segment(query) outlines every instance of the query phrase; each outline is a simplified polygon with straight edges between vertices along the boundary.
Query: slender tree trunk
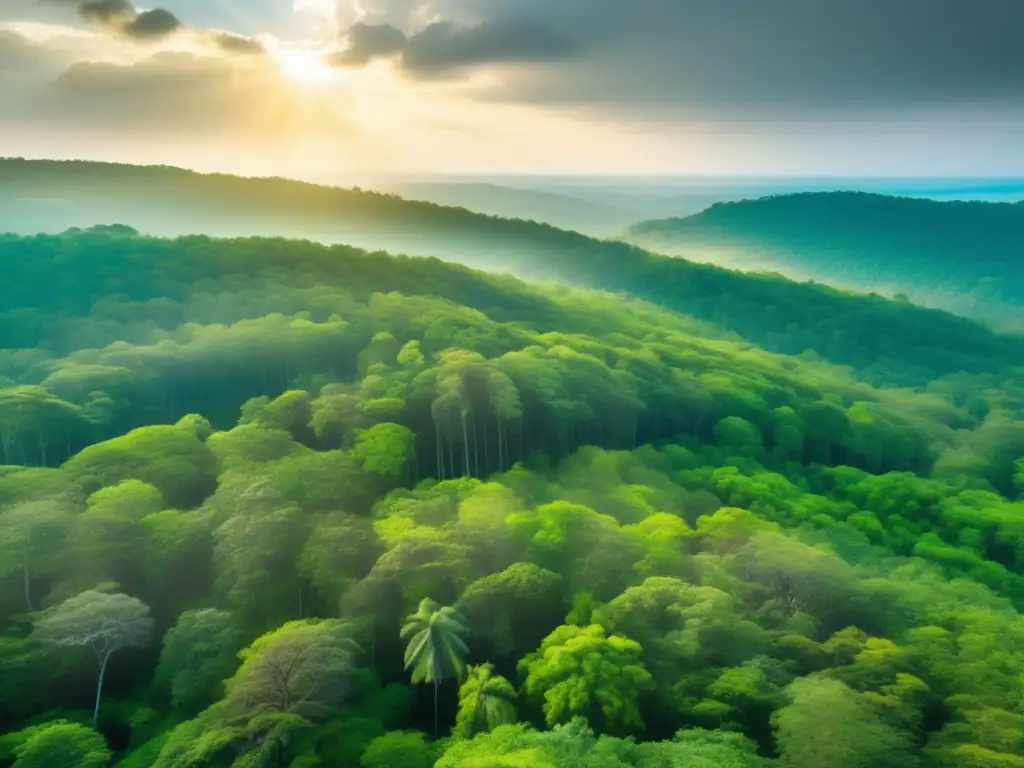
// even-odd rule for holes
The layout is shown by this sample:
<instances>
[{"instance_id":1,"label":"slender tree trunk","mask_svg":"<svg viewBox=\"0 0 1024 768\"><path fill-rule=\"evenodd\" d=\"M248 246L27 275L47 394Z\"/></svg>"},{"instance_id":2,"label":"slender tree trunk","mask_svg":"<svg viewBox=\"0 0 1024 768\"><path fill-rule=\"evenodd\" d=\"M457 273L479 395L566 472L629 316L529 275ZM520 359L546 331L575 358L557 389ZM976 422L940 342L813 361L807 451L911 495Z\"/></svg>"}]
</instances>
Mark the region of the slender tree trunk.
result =
<instances>
[{"instance_id":1,"label":"slender tree trunk","mask_svg":"<svg viewBox=\"0 0 1024 768\"><path fill-rule=\"evenodd\" d=\"M95 700L92 724L93 730L97 729L99 711L105 672L111 653L108 651L103 657L101 662Z\"/></svg>"},{"instance_id":2,"label":"slender tree trunk","mask_svg":"<svg viewBox=\"0 0 1024 768\"><path fill-rule=\"evenodd\" d=\"M473 455L475 467L475 472L476 476L482 478L483 476L480 469L478 446L479 445L478 438L478 428L474 413L473 422Z\"/></svg>"},{"instance_id":3,"label":"slender tree trunk","mask_svg":"<svg viewBox=\"0 0 1024 768\"><path fill-rule=\"evenodd\" d=\"M462 428L464 440L464 470L466 478L471 476L470 457L468 435L466 419L465 413L463 411L462 418Z\"/></svg>"},{"instance_id":4,"label":"slender tree trunk","mask_svg":"<svg viewBox=\"0 0 1024 768\"><path fill-rule=\"evenodd\" d=\"M451 479L455 479L455 463L453 447L453 441L448 439L447 443L448 451L449 465L451 472Z\"/></svg>"},{"instance_id":5,"label":"slender tree trunk","mask_svg":"<svg viewBox=\"0 0 1024 768\"><path fill-rule=\"evenodd\" d=\"M29 541L27 536L25 541L26 550L24 554L23 561L24 596L28 612L34 612L34 607L31 595L30 569L28 551Z\"/></svg>"},{"instance_id":6,"label":"slender tree trunk","mask_svg":"<svg viewBox=\"0 0 1024 768\"><path fill-rule=\"evenodd\" d=\"M503 472L505 470L505 466L503 458L503 434L501 417L497 416L497 443L498 465L498 470Z\"/></svg>"},{"instance_id":7,"label":"slender tree trunk","mask_svg":"<svg viewBox=\"0 0 1024 768\"><path fill-rule=\"evenodd\" d=\"M434 684L434 735L435 741L438 737L439 730L438 719L438 681L435 677Z\"/></svg>"},{"instance_id":8,"label":"slender tree trunk","mask_svg":"<svg viewBox=\"0 0 1024 768\"><path fill-rule=\"evenodd\" d=\"M443 447L441 439L439 425L435 422L436 445L437 461L437 481L443 481Z\"/></svg>"},{"instance_id":9,"label":"slender tree trunk","mask_svg":"<svg viewBox=\"0 0 1024 768\"><path fill-rule=\"evenodd\" d=\"M519 460L523 461L525 457L524 454L524 423L522 415L519 420Z\"/></svg>"},{"instance_id":10,"label":"slender tree trunk","mask_svg":"<svg viewBox=\"0 0 1024 768\"><path fill-rule=\"evenodd\" d=\"M483 432L483 444L484 466L484 471L486 475L489 465L489 451L488 430L486 426L486 422L485 420L482 432Z\"/></svg>"}]
</instances>

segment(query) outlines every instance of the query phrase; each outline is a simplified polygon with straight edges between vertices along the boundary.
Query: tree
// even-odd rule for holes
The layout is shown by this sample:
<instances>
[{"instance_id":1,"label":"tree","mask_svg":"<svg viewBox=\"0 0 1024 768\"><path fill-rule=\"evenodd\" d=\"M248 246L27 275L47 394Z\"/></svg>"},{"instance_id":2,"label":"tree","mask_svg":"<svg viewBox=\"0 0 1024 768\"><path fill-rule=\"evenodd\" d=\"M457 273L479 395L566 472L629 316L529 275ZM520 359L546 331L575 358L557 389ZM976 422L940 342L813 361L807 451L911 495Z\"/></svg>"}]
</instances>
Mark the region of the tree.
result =
<instances>
[{"instance_id":1,"label":"tree","mask_svg":"<svg viewBox=\"0 0 1024 768\"><path fill-rule=\"evenodd\" d=\"M0 578L18 570L22 571L22 587L26 610L30 612L35 610L32 591L33 579L57 566L61 558L61 546L72 525L72 515L60 499L46 499L38 501L27 501L17 505L0 515Z\"/></svg>"},{"instance_id":2,"label":"tree","mask_svg":"<svg viewBox=\"0 0 1024 768\"><path fill-rule=\"evenodd\" d=\"M77 555L78 575L84 580L83 587L111 580L123 588L137 592L140 581L139 572L142 561L138 554L144 545L144 530L139 524L142 518L162 510L163 498L159 490L152 486L133 479L99 489L88 498L86 511L76 518L74 549Z\"/></svg>"},{"instance_id":3,"label":"tree","mask_svg":"<svg viewBox=\"0 0 1024 768\"><path fill-rule=\"evenodd\" d=\"M194 429L185 424L174 426L151 426L138 429L120 437L88 447L65 464L66 472L89 493L130 479L140 480L158 488L172 507L189 508L201 502L216 486L216 462L208 447L198 439Z\"/></svg>"},{"instance_id":4,"label":"tree","mask_svg":"<svg viewBox=\"0 0 1024 768\"><path fill-rule=\"evenodd\" d=\"M368 520L341 512L331 512L319 518L310 533L298 561L298 567L301 574L319 595L324 610L330 614L337 613L340 598L346 587L367 575L373 567L383 548Z\"/></svg>"},{"instance_id":5,"label":"tree","mask_svg":"<svg viewBox=\"0 0 1024 768\"><path fill-rule=\"evenodd\" d=\"M745 619L740 613L736 599L722 590L708 586L697 586L681 580L665 577L651 577L639 585L630 588L594 613L593 620L609 630L636 641L643 647L647 665L658 681L663 681L663 685L672 685L684 671L693 671L713 665L730 665L754 656L769 645L766 633L755 623Z\"/></svg>"},{"instance_id":6,"label":"tree","mask_svg":"<svg viewBox=\"0 0 1024 768\"><path fill-rule=\"evenodd\" d=\"M80 724L59 720L31 727L3 738L15 744L11 754L16 758L12 768L103 768L109 764L112 754L104 739L99 733Z\"/></svg>"},{"instance_id":7,"label":"tree","mask_svg":"<svg viewBox=\"0 0 1024 768\"><path fill-rule=\"evenodd\" d=\"M908 735L886 724L864 699L841 682L817 674L794 681L786 689L792 703L774 713L772 720L782 764L786 768L883 768L887 766L898 768L916 765L916 761L910 752L912 743Z\"/></svg>"},{"instance_id":8,"label":"tree","mask_svg":"<svg viewBox=\"0 0 1024 768\"><path fill-rule=\"evenodd\" d=\"M413 731L396 731L387 733L372 740L367 746L360 759L361 768L392 768L400 766L404 768L432 768L435 760L435 752L422 733Z\"/></svg>"},{"instance_id":9,"label":"tree","mask_svg":"<svg viewBox=\"0 0 1024 768\"><path fill-rule=\"evenodd\" d=\"M259 638L239 654L242 664L234 676L225 682L226 694L224 703L228 711L251 719L267 714L294 715L307 719L322 719L329 715L348 693L354 654L358 649L346 624L336 620L308 620L289 622Z\"/></svg>"},{"instance_id":10,"label":"tree","mask_svg":"<svg viewBox=\"0 0 1024 768\"><path fill-rule=\"evenodd\" d=\"M531 563L513 563L504 570L476 580L465 589L457 604L458 611L474 628L474 646L483 641L485 658L515 658L526 650L536 647L543 638L564 619L566 609L562 594L564 581L561 576Z\"/></svg>"},{"instance_id":11,"label":"tree","mask_svg":"<svg viewBox=\"0 0 1024 768\"><path fill-rule=\"evenodd\" d=\"M373 473L388 482L400 482L405 478L408 468L414 457L416 436L409 428L393 423L382 423L356 433L355 443L348 455L360 462L365 470Z\"/></svg>"},{"instance_id":12,"label":"tree","mask_svg":"<svg viewBox=\"0 0 1024 768\"><path fill-rule=\"evenodd\" d=\"M56 457L61 461L68 456L70 446L80 446L84 435L88 432L88 424L82 409L55 396L41 386L20 386L9 388L0 388L0 464L22 463L43 466L50 465Z\"/></svg>"},{"instance_id":13,"label":"tree","mask_svg":"<svg viewBox=\"0 0 1024 768\"><path fill-rule=\"evenodd\" d=\"M92 720L93 728L97 726L104 678L110 657L117 651L128 648L141 648L149 644L153 628L149 607L136 598L121 594L111 594L89 590L66 600L43 616L34 630L42 641L61 647L77 646L90 647L97 660L99 671Z\"/></svg>"},{"instance_id":14,"label":"tree","mask_svg":"<svg viewBox=\"0 0 1024 768\"><path fill-rule=\"evenodd\" d=\"M243 664L225 684L225 698L192 720L181 724L170 733L154 765L163 768L219 765L226 760L239 768L257 768L280 765L310 765L315 755L316 736L315 721L324 721L336 713L352 689L353 655L359 648L351 639L349 626L337 620L292 621L260 637L239 654Z\"/></svg>"},{"instance_id":15,"label":"tree","mask_svg":"<svg viewBox=\"0 0 1024 768\"><path fill-rule=\"evenodd\" d=\"M189 714L194 714L223 696L223 681L233 673L238 665L237 653L242 644L242 634L234 624L231 613L215 609L188 610L180 615L175 625L164 635L162 648L154 677L171 695L171 701L175 708Z\"/></svg>"},{"instance_id":16,"label":"tree","mask_svg":"<svg viewBox=\"0 0 1024 768\"><path fill-rule=\"evenodd\" d=\"M438 735L438 688L441 681L447 678L461 679L465 670L464 657L469 651L462 637L468 630L453 607L447 606L443 607L428 598L424 598L415 613L408 616L401 632L402 639L408 640L405 656L405 668L411 672L412 682L432 684L434 689L434 735Z\"/></svg>"},{"instance_id":17,"label":"tree","mask_svg":"<svg viewBox=\"0 0 1024 768\"><path fill-rule=\"evenodd\" d=\"M496 674L491 664L469 667L467 677L459 692L459 706L453 737L464 739L471 738L478 733L490 731L499 726L516 722L515 690L506 678Z\"/></svg>"},{"instance_id":18,"label":"tree","mask_svg":"<svg viewBox=\"0 0 1024 768\"><path fill-rule=\"evenodd\" d=\"M65 664L61 663L62 659L55 659L51 649L39 642L37 638L30 636L26 638L5 636L0 636L0 667L3 683L0 687L0 721L7 723L18 723L37 713L55 708L61 688L59 681L65 671Z\"/></svg>"},{"instance_id":19,"label":"tree","mask_svg":"<svg viewBox=\"0 0 1024 768\"><path fill-rule=\"evenodd\" d=\"M760 458L764 451L764 442L761 430L755 425L740 417L734 416L729 416L718 422L714 429L715 444L727 452L729 456L734 456Z\"/></svg>"},{"instance_id":20,"label":"tree","mask_svg":"<svg viewBox=\"0 0 1024 768\"><path fill-rule=\"evenodd\" d=\"M604 726L603 730L643 729L645 725L640 710L640 698L654 687L653 678L643 665L643 649L636 641L616 635L606 636L605 629L598 625L586 626L564 625L553 632L543 641L539 650L525 657L519 664L520 672L526 675L523 691L530 697L542 701L545 719L549 727L568 722L577 716L583 716L595 726Z\"/></svg>"},{"instance_id":21,"label":"tree","mask_svg":"<svg viewBox=\"0 0 1024 768\"><path fill-rule=\"evenodd\" d=\"M773 604L786 620L800 613L807 613L834 626L843 627L849 622L854 588L852 568L845 562L830 552L808 546L793 537L767 532L759 532L753 536L748 544L737 556L736 565L743 578L768 589Z\"/></svg>"},{"instance_id":22,"label":"tree","mask_svg":"<svg viewBox=\"0 0 1024 768\"><path fill-rule=\"evenodd\" d=\"M240 493L237 512L226 519L214 532L214 562L215 590L219 597L232 608L240 620L258 631L278 625L286 618L301 617L301 587L295 573L295 566L306 532L305 518L297 507L290 505L265 480L248 483Z\"/></svg>"}]
</instances>

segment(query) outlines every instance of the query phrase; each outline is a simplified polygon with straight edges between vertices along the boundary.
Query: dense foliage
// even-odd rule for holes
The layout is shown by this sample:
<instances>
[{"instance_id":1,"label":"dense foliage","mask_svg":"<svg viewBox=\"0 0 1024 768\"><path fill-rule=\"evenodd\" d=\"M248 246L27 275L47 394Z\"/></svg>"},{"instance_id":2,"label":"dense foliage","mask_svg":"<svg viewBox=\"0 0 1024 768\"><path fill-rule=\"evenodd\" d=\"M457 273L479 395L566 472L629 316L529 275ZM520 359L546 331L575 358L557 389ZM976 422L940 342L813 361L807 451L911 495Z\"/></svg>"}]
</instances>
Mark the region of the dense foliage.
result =
<instances>
[{"instance_id":1,"label":"dense foliage","mask_svg":"<svg viewBox=\"0 0 1024 768\"><path fill-rule=\"evenodd\" d=\"M928 312L990 344L960 347L962 335L936 336L942 368L922 369L910 354L885 360L886 377L912 386L880 388L811 354L792 358L766 351L716 325L622 296L534 286L442 263L283 240L148 239L117 227L58 236L0 239L0 528L0 760L16 766L235 767L540 766L579 768L902 766L969 768L1024 765L1024 501L1024 425L1014 340ZM751 297L777 284L730 275ZM841 306L872 307L872 301L825 293Z\"/></svg>"},{"instance_id":2,"label":"dense foliage","mask_svg":"<svg viewBox=\"0 0 1024 768\"><path fill-rule=\"evenodd\" d=\"M1019 263L1024 246L1024 203L944 202L853 192L782 194L740 202L715 204L702 213L685 218L646 221L631 227L626 235L630 241L655 250L749 270L776 270L791 276L816 279L861 290L903 294L911 300L984 320L999 326L1023 329L1024 285Z\"/></svg>"}]
</instances>

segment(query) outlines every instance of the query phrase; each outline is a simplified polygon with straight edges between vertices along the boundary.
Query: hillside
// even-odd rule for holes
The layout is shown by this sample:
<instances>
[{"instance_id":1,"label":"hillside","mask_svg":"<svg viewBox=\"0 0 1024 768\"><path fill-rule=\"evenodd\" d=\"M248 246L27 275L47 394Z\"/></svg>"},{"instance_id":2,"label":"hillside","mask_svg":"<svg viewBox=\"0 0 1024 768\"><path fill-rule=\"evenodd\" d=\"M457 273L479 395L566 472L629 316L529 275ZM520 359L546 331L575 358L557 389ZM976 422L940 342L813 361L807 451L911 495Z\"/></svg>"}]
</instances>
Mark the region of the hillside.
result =
<instances>
[{"instance_id":1,"label":"hillside","mask_svg":"<svg viewBox=\"0 0 1024 768\"><path fill-rule=\"evenodd\" d=\"M711 323L619 294L527 283L442 262L283 239L151 238L119 225L60 235L0 236L0 672L0 760L45 754L44 764L164 768L326 764L346 768L464 768L501 763L634 768L655 765L787 766L785 755L806 743L853 744L877 766L961 765L960 756L982 754L994 766L1019 760L1024 554L1019 546L1024 508L1024 402L1012 409L1014 370L930 378L924 391L872 386L819 359L766 352ZM945 355L978 355L949 338ZM417 673L417 664L436 664L436 684ZM736 275L753 289L774 286Z\"/></svg>"},{"instance_id":2,"label":"hillside","mask_svg":"<svg viewBox=\"0 0 1024 768\"><path fill-rule=\"evenodd\" d=\"M541 224L482 216L460 209L404 200L396 196L324 187L278 179L255 179L197 174L172 168L9 160L0 163L0 230L57 232L69 227L120 222L159 236L196 232L218 235L292 235L367 248L426 255L530 278L545 278L607 291L624 292L711 322L769 350L795 356L809 350L824 360L853 367L861 379L877 384L923 387L937 377L964 371L1004 377L1024 358L1024 338L994 334L971 322L915 306L762 275L753 276L653 254L627 244L602 241Z\"/></svg>"},{"instance_id":3,"label":"hillside","mask_svg":"<svg viewBox=\"0 0 1024 768\"><path fill-rule=\"evenodd\" d=\"M792 194L717 205L688 218L647 221L630 227L625 239L656 251L744 270L772 270L799 279L812 279L861 291L876 291L887 295L902 294L914 302L977 318L1001 327L1021 328L1024 315L1024 203L943 202L861 193L839 192Z\"/></svg>"}]
</instances>

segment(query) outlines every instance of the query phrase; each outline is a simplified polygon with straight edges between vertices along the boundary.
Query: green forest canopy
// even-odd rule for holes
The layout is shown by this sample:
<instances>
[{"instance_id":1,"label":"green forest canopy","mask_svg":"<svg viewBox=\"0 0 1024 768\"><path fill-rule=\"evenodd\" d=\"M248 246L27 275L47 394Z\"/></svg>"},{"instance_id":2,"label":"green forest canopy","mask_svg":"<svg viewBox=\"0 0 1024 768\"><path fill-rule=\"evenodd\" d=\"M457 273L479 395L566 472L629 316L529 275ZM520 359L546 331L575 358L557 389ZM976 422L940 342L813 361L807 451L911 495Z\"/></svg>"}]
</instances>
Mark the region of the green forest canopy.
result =
<instances>
[{"instance_id":1,"label":"green forest canopy","mask_svg":"<svg viewBox=\"0 0 1024 768\"><path fill-rule=\"evenodd\" d=\"M631 226L625 236L629 241L658 251L747 270L776 270L791 277L810 278L859 290L905 294L910 300L987 321L997 327L1024 329L1024 273L1020 270L1024 245L1024 203L946 202L853 192L814 192L764 197L759 199L716 204L690 217L647 221Z\"/></svg>"},{"instance_id":2,"label":"green forest canopy","mask_svg":"<svg viewBox=\"0 0 1024 768\"><path fill-rule=\"evenodd\" d=\"M739 330L740 306L721 293L722 317L690 317L629 296L533 285L444 263L284 240L150 239L116 228L54 236L0 238L0 336L0 439L0 671L0 758L15 765L228 766L718 766L967 768L1024 765L1024 501L1024 425L1016 340L946 316L821 290L836 308L945 321L968 335L934 336L935 367L918 365L919 348L844 369L813 354L789 356L761 348ZM750 306L791 285L719 272L744 287ZM795 326L786 341L842 346L825 328Z\"/></svg>"}]
</instances>

